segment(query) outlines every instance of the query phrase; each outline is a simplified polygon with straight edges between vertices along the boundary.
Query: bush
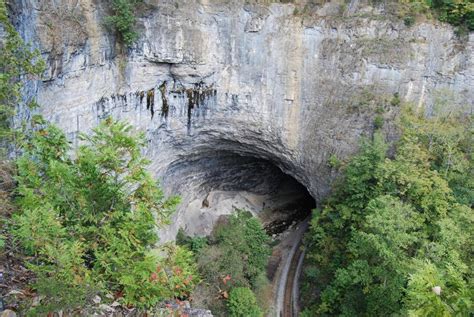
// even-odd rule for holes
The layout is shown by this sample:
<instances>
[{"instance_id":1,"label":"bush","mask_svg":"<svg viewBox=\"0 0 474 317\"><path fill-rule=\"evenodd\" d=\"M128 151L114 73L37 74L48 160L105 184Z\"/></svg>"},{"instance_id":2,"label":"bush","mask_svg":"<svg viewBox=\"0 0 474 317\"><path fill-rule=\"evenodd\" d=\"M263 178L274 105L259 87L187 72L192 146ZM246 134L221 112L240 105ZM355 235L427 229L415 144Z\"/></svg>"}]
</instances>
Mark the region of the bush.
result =
<instances>
[{"instance_id":1,"label":"bush","mask_svg":"<svg viewBox=\"0 0 474 317\"><path fill-rule=\"evenodd\" d=\"M383 128L384 120L383 116L379 115L377 115L374 119L373 125L375 130Z\"/></svg>"},{"instance_id":2,"label":"bush","mask_svg":"<svg viewBox=\"0 0 474 317\"><path fill-rule=\"evenodd\" d=\"M411 15L406 15L408 16L405 16L403 20L405 25L409 27L410 26L412 26L415 22L415 16Z\"/></svg>"},{"instance_id":3,"label":"bush","mask_svg":"<svg viewBox=\"0 0 474 317\"><path fill-rule=\"evenodd\" d=\"M38 307L34 307L29 313L29 315L44 315L52 311L73 309L85 305L90 298L99 292L101 283L99 282L94 282L86 267L84 266L82 257L84 251L82 243L65 241L54 246L49 244L45 246L45 250L39 252L42 254L37 258L46 262L39 264L38 262L30 265L30 266L36 274L37 278L33 285L37 292L44 297Z\"/></svg>"},{"instance_id":4,"label":"bush","mask_svg":"<svg viewBox=\"0 0 474 317\"><path fill-rule=\"evenodd\" d=\"M438 267L429 261L417 261L415 273L410 276L407 289L408 297L407 303L409 316L470 316L472 313L473 298L472 289L463 278L462 273L453 266L448 266L444 273ZM435 292L435 288L439 288L439 293Z\"/></svg>"},{"instance_id":5,"label":"bush","mask_svg":"<svg viewBox=\"0 0 474 317\"><path fill-rule=\"evenodd\" d=\"M258 305L254 294L249 288L243 287L238 287L231 290L229 296L228 304L229 314L232 317L259 317L263 315Z\"/></svg>"},{"instance_id":6,"label":"bush","mask_svg":"<svg viewBox=\"0 0 474 317\"><path fill-rule=\"evenodd\" d=\"M469 0L434 0L430 2L431 6L438 14L440 20L450 23L456 26L463 26L470 30L474 30L474 3Z\"/></svg>"},{"instance_id":7,"label":"bush","mask_svg":"<svg viewBox=\"0 0 474 317\"><path fill-rule=\"evenodd\" d=\"M120 279L124 286L123 290L126 295L126 301L131 304L144 307L149 307L154 305L161 301L174 298L183 299L187 299L196 285L199 281L199 276L197 272L197 267L193 255L190 251L183 247L168 245L161 251L165 254L158 262L156 257L150 256L146 257L143 261L137 263L126 271L121 274Z\"/></svg>"},{"instance_id":8,"label":"bush","mask_svg":"<svg viewBox=\"0 0 474 317\"><path fill-rule=\"evenodd\" d=\"M390 102L390 105L394 107L399 107L401 103L401 100L398 92L397 92L393 94L393 97Z\"/></svg>"},{"instance_id":9,"label":"bush","mask_svg":"<svg viewBox=\"0 0 474 317\"><path fill-rule=\"evenodd\" d=\"M333 154L329 157L328 162L329 167L330 167L334 169L339 169L342 165L342 163L340 159L334 154Z\"/></svg>"},{"instance_id":10,"label":"bush","mask_svg":"<svg viewBox=\"0 0 474 317\"><path fill-rule=\"evenodd\" d=\"M166 298L186 297L196 282L197 276L191 253L181 248L168 252L165 259L152 254L152 248L157 241L156 229L158 225L166 223L177 202L177 198L165 199L162 192L146 169L148 162L141 155L141 147L144 143L143 138L133 134L129 125L108 119L100 124L90 136L82 136L84 143L72 157L65 134L57 128L41 121L35 126L30 139L23 146L24 154L17 160L18 172L18 211L13 216L14 225L13 234L32 258L29 267L38 275L34 286L40 295L46 296L38 310L48 311L72 308L83 305L95 294L119 294L127 304L146 308ZM166 270L168 264L172 269Z\"/></svg>"},{"instance_id":11,"label":"bush","mask_svg":"<svg viewBox=\"0 0 474 317\"><path fill-rule=\"evenodd\" d=\"M474 30L474 3L470 0L431 0L427 1L421 0L405 0L400 2L400 13L403 18L406 25L409 26L413 24L415 20L415 16L419 14L423 14L427 13L431 10L437 18L441 21L449 23L462 29L466 29L471 31Z\"/></svg>"},{"instance_id":12,"label":"bush","mask_svg":"<svg viewBox=\"0 0 474 317\"><path fill-rule=\"evenodd\" d=\"M182 228L181 227L178 231L176 238L176 244L183 246L185 246L191 250L195 255L198 255L202 249L203 249L208 245L208 241L207 237L193 237L187 236Z\"/></svg>"},{"instance_id":13,"label":"bush","mask_svg":"<svg viewBox=\"0 0 474 317\"><path fill-rule=\"evenodd\" d=\"M4 249L6 244L6 239L4 235L0 235L0 253L3 252Z\"/></svg>"},{"instance_id":14,"label":"bush","mask_svg":"<svg viewBox=\"0 0 474 317\"><path fill-rule=\"evenodd\" d=\"M106 23L114 29L120 37L123 42L128 46L132 45L135 40L137 39L138 35L134 29L136 21L135 14L135 7L142 0L112 0L112 7L113 15L106 17Z\"/></svg>"}]
</instances>

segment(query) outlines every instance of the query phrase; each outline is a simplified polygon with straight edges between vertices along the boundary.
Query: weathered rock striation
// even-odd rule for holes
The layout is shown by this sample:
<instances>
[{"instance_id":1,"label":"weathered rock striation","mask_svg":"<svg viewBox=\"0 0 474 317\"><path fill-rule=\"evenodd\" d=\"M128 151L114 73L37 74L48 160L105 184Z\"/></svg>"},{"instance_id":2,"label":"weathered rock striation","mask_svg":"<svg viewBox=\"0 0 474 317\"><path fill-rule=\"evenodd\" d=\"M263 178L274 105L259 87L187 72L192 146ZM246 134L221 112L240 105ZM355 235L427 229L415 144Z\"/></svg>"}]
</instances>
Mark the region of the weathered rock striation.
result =
<instances>
[{"instance_id":1,"label":"weathered rock striation","mask_svg":"<svg viewBox=\"0 0 474 317\"><path fill-rule=\"evenodd\" d=\"M29 94L37 96L43 115L66 130L74 145L79 132L87 132L106 116L126 120L145 133L148 141L146 153L152 162L151 169L161 179L166 191L183 195L184 203L175 217L173 227L161 235L164 240L173 238L178 227L186 225L186 202L204 198L225 179L237 188L245 177L232 177L242 172L250 176L266 174L256 163L248 167L250 157L270 162L305 186L316 200L325 196L335 175L327 163L332 154L342 159L355 152L360 136L371 133L377 107L384 105L383 115L388 123L398 109L388 103L394 93L418 106L426 103L431 109L445 99L453 107L474 106L474 35L460 41L449 26L432 22L420 23L410 28L374 9L349 10L352 15L339 15L331 3L307 14L297 14L292 4L246 4L242 1L207 0L191 1L164 1L150 0L141 8L138 26L139 41L125 53L102 24L108 9L98 0L65 0L50 2L23 0L15 6L17 24L25 39L38 44L49 65L45 79L28 87ZM393 137L394 131L390 124L386 124L386 132Z\"/></svg>"}]
</instances>

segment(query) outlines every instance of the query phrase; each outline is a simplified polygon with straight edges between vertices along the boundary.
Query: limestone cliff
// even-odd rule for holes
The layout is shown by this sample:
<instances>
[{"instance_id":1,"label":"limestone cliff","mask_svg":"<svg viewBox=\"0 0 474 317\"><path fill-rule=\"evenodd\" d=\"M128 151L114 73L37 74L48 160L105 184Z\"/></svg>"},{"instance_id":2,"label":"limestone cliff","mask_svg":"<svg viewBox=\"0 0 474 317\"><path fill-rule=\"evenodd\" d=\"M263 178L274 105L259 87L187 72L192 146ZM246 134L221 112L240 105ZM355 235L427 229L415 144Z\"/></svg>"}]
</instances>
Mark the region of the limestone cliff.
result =
<instances>
[{"instance_id":1,"label":"limestone cliff","mask_svg":"<svg viewBox=\"0 0 474 317\"><path fill-rule=\"evenodd\" d=\"M47 1L23 0L15 5L16 23L25 39L38 45L49 65L44 81L29 87L29 94L37 96L43 115L66 130L72 142L76 145L78 132L87 132L108 115L126 120L145 133L148 141L147 154L152 161L151 169L161 179L167 191L182 194L185 201L206 195L205 191L223 175L236 176L246 157L254 157L271 162L303 184L317 200L326 195L334 175L327 163L331 154L343 158L355 152L360 136L372 132L375 109L398 93L402 99L432 107L438 98L448 99L451 105L472 107L474 98L474 35L460 41L449 26L430 21L419 23L409 28L380 10L364 6L341 13L338 3L330 3L300 15L292 4L246 4L242 1L207 0L191 1L148 0L141 8L138 26L139 39L132 49L123 52L102 24L108 9L101 0L67 0ZM175 215L175 227L186 224L185 207ZM388 106L383 112L388 122L397 112L397 108ZM164 239L173 238L176 227L163 234ZM386 133L393 135L392 125L386 124Z\"/></svg>"}]
</instances>

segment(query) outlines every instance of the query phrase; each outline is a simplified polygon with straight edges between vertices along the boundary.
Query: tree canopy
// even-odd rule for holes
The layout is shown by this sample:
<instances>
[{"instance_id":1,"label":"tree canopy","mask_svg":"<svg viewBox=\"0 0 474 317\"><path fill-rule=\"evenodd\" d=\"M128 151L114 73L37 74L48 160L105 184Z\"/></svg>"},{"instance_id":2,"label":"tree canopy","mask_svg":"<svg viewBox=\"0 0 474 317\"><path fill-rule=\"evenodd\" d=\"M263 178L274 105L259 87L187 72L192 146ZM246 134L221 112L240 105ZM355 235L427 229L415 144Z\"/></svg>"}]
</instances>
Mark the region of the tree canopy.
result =
<instances>
[{"instance_id":1,"label":"tree canopy","mask_svg":"<svg viewBox=\"0 0 474 317\"><path fill-rule=\"evenodd\" d=\"M140 307L149 307L164 299L173 298L186 298L198 280L193 254L180 247L165 250L166 256L159 256L152 251L157 241L157 228L168 221L169 216L178 201L176 197L166 199L156 182L146 170L147 161L141 154L144 138L134 134L130 125L107 119L96 128L91 135L82 135L83 143L73 155L64 133L54 126L43 122L38 122L23 149L25 153L17 160L18 172L18 211L13 216L13 234L32 257L29 266L38 277L34 286L40 295L46 296L40 307L35 308L36 312L60 309L70 309L83 305L93 296L111 294L129 304Z\"/></svg>"},{"instance_id":2,"label":"tree canopy","mask_svg":"<svg viewBox=\"0 0 474 317\"><path fill-rule=\"evenodd\" d=\"M402 315L421 316L466 316L472 313L474 289L472 271L474 224L472 192L473 167L472 160L472 127L468 117L450 114L428 118L406 109L401 118L402 137L397 145L395 157L386 157L387 147L380 132L376 132L372 140L362 142L360 153L347 164L342 177L322 209L314 211L310 231L306 238L307 248L304 294L307 315L374 316Z\"/></svg>"}]
</instances>

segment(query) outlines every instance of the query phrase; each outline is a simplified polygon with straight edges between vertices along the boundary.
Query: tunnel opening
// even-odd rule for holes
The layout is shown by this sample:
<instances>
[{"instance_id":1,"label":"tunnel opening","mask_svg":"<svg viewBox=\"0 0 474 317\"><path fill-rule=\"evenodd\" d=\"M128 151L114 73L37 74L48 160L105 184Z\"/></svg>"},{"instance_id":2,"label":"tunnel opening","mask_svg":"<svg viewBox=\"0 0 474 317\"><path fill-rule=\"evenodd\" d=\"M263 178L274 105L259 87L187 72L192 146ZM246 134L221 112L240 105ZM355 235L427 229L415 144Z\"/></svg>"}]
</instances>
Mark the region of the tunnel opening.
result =
<instances>
[{"instance_id":1,"label":"tunnel opening","mask_svg":"<svg viewBox=\"0 0 474 317\"><path fill-rule=\"evenodd\" d=\"M179 225L188 235L208 235L212 230L219 217L230 214L237 209L243 209L247 210L260 219L266 231L274 239L309 216L316 203L305 187L294 178L284 172L270 159L228 151L206 151L200 150L187 155L169 166L166 179L170 180L169 185L178 187L173 188L173 192L181 194L182 202L179 208L183 216Z\"/></svg>"}]
</instances>

